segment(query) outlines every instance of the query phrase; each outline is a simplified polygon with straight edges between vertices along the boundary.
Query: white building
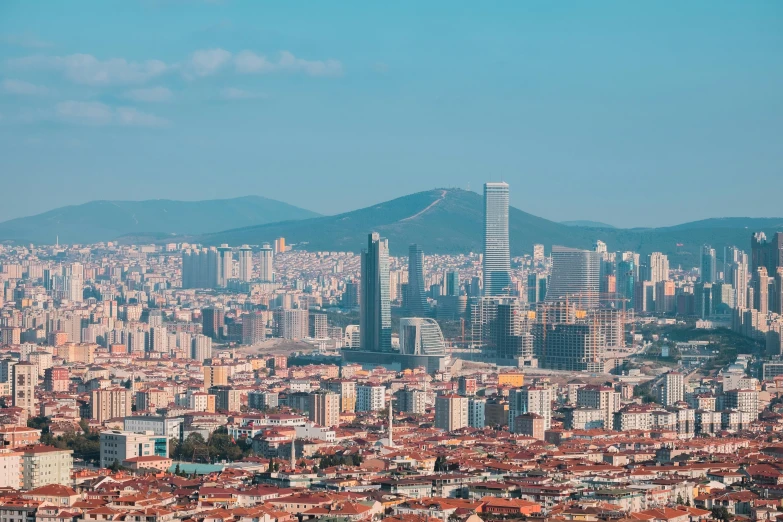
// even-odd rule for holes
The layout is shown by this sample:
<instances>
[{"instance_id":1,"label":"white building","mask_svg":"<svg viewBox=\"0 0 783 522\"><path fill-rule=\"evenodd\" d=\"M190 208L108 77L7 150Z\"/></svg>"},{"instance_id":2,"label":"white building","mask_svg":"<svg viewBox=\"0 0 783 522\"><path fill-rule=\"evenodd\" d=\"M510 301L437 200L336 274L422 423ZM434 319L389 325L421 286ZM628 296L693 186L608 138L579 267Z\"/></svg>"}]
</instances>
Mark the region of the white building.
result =
<instances>
[{"instance_id":1,"label":"white building","mask_svg":"<svg viewBox=\"0 0 783 522\"><path fill-rule=\"evenodd\" d=\"M551 417L552 411L551 407L552 399L552 394L551 389L541 386L525 386L510 392L509 399L509 426L513 428L515 418L520 415L526 413L535 413L541 416L544 420L544 431L551 429Z\"/></svg>"},{"instance_id":2,"label":"white building","mask_svg":"<svg viewBox=\"0 0 783 522\"><path fill-rule=\"evenodd\" d=\"M137 433L118 430L110 430L100 433L100 466L105 469L116 462L120 464L127 459L136 457L151 456L168 457L168 438L164 436L157 436L151 431Z\"/></svg>"},{"instance_id":3,"label":"white building","mask_svg":"<svg viewBox=\"0 0 783 522\"><path fill-rule=\"evenodd\" d=\"M22 486L22 453L15 451L4 451L0 453L0 488L7 488L20 489Z\"/></svg>"},{"instance_id":4,"label":"white building","mask_svg":"<svg viewBox=\"0 0 783 522\"><path fill-rule=\"evenodd\" d=\"M665 406L670 406L676 403L684 400L684 377L682 373L671 371L665 374L661 388L661 403Z\"/></svg>"},{"instance_id":5,"label":"white building","mask_svg":"<svg viewBox=\"0 0 783 522\"><path fill-rule=\"evenodd\" d=\"M357 392L356 411L381 411L385 406L385 386L359 385L357 388Z\"/></svg>"},{"instance_id":6,"label":"white building","mask_svg":"<svg viewBox=\"0 0 783 522\"><path fill-rule=\"evenodd\" d=\"M474 397L468 400L468 425L473 428L481 428L485 427L485 417L486 399Z\"/></svg>"},{"instance_id":7,"label":"white building","mask_svg":"<svg viewBox=\"0 0 783 522\"><path fill-rule=\"evenodd\" d=\"M45 446L36 446L24 451L22 455L22 489L29 490L50 484L56 484L71 485L71 472L73 467L72 450L68 450Z\"/></svg>"},{"instance_id":8,"label":"white building","mask_svg":"<svg viewBox=\"0 0 783 522\"><path fill-rule=\"evenodd\" d=\"M169 439L175 439L180 440L184 419L180 417L146 416L132 416L124 418L124 431L133 432L151 432L155 435L161 436L165 436Z\"/></svg>"}]
</instances>

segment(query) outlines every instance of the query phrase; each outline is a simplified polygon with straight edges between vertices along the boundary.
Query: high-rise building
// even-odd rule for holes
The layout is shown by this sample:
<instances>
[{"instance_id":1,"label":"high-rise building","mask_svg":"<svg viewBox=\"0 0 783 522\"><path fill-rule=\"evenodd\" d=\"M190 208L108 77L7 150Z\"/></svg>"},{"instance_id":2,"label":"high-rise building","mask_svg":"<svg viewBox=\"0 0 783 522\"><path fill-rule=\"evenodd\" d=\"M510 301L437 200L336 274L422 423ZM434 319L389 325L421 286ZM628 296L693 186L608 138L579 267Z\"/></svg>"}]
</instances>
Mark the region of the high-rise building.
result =
<instances>
[{"instance_id":1,"label":"high-rise building","mask_svg":"<svg viewBox=\"0 0 783 522\"><path fill-rule=\"evenodd\" d=\"M76 262L66 266L64 283L65 289L65 298L73 302L83 302L84 278L84 266L80 263Z\"/></svg>"},{"instance_id":2,"label":"high-rise building","mask_svg":"<svg viewBox=\"0 0 783 522\"><path fill-rule=\"evenodd\" d=\"M51 392L67 392L69 389L70 381L70 377L68 368L64 366L54 366L46 369L44 375L44 389Z\"/></svg>"},{"instance_id":3,"label":"high-rise building","mask_svg":"<svg viewBox=\"0 0 783 522\"><path fill-rule=\"evenodd\" d=\"M540 244L533 244L533 260L534 264L539 264L544 262L545 256L545 252L544 245Z\"/></svg>"},{"instance_id":4,"label":"high-rise building","mask_svg":"<svg viewBox=\"0 0 783 522\"><path fill-rule=\"evenodd\" d=\"M424 264L424 258L422 249L416 244L409 245L408 274L407 292L405 296L405 307L410 315L416 317L423 317L427 315L428 307L425 287Z\"/></svg>"},{"instance_id":5,"label":"high-rise building","mask_svg":"<svg viewBox=\"0 0 783 522\"><path fill-rule=\"evenodd\" d=\"M252 279L253 257L252 249L247 245L242 245L239 249L238 255L239 269L239 273L238 278L242 281L249 281Z\"/></svg>"},{"instance_id":6,"label":"high-rise building","mask_svg":"<svg viewBox=\"0 0 783 522\"><path fill-rule=\"evenodd\" d=\"M777 268L774 277L774 286L775 292L773 301L774 307L772 311L780 315L783 315L783 266Z\"/></svg>"},{"instance_id":7,"label":"high-rise building","mask_svg":"<svg viewBox=\"0 0 783 522\"><path fill-rule=\"evenodd\" d=\"M547 277L548 276L534 272L530 272L527 277L527 303L532 304L545 301L547 291Z\"/></svg>"},{"instance_id":8,"label":"high-rise building","mask_svg":"<svg viewBox=\"0 0 783 522\"><path fill-rule=\"evenodd\" d=\"M544 430L551 429L552 399L552 392L550 388L542 386L524 386L520 388L512 390L509 396L509 425L513 431L515 423L513 421L518 416L527 413L534 413L541 416L544 420Z\"/></svg>"},{"instance_id":9,"label":"high-rise building","mask_svg":"<svg viewBox=\"0 0 783 522\"><path fill-rule=\"evenodd\" d=\"M483 291L485 296L494 296L509 295L511 283L510 272L509 224L509 185L504 182L484 183L484 210L485 218L483 268Z\"/></svg>"},{"instance_id":10,"label":"high-rise building","mask_svg":"<svg viewBox=\"0 0 783 522\"><path fill-rule=\"evenodd\" d=\"M265 317L259 313L242 314L242 344L247 345L254 345L263 342L266 338L266 329L265 331L266 322Z\"/></svg>"},{"instance_id":11,"label":"high-rise building","mask_svg":"<svg viewBox=\"0 0 783 522\"><path fill-rule=\"evenodd\" d=\"M654 285L661 281L665 281L669 279L669 264L668 257L664 254L660 252L654 252L649 254L647 260L647 274L645 280L653 283Z\"/></svg>"},{"instance_id":12,"label":"high-rise building","mask_svg":"<svg viewBox=\"0 0 783 522\"><path fill-rule=\"evenodd\" d=\"M637 268L632 259L626 259L617 261L616 276L616 292L619 297L627 300L629 307L633 307L635 286L637 281L636 274Z\"/></svg>"},{"instance_id":13,"label":"high-rise building","mask_svg":"<svg viewBox=\"0 0 783 522\"><path fill-rule=\"evenodd\" d=\"M12 366L12 403L13 407L25 409L29 418L33 417L37 415L36 405L35 390L38 383L38 370L36 365L26 362L19 362Z\"/></svg>"},{"instance_id":14,"label":"high-rise building","mask_svg":"<svg viewBox=\"0 0 783 522\"><path fill-rule=\"evenodd\" d=\"M735 293L734 299L736 308L748 308L749 304L747 300L750 278L748 260L748 254L732 246L729 250L729 264L727 268L727 278L729 283L731 283Z\"/></svg>"},{"instance_id":15,"label":"high-rise building","mask_svg":"<svg viewBox=\"0 0 783 522\"><path fill-rule=\"evenodd\" d=\"M766 267L768 275L776 274L778 268L783 266L783 232L776 232L771 241L767 240L766 236L762 231L753 235L751 242L751 273L756 274L759 267Z\"/></svg>"},{"instance_id":16,"label":"high-rise building","mask_svg":"<svg viewBox=\"0 0 783 522\"><path fill-rule=\"evenodd\" d=\"M360 333L361 337L361 349L366 351L381 352L391 352L391 316L389 290L389 278L388 240L380 238L379 233L371 233L368 238L368 248L362 252L361 259Z\"/></svg>"},{"instance_id":17,"label":"high-rise building","mask_svg":"<svg viewBox=\"0 0 783 522\"><path fill-rule=\"evenodd\" d=\"M563 300L567 298L572 302L586 308L595 308L599 306L600 300L600 273L601 267L600 256L597 252L558 246L552 246L552 266L551 275L547 290L546 300L550 302Z\"/></svg>"},{"instance_id":18,"label":"high-rise building","mask_svg":"<svg viewBox=\"0 0 783 522\"><path fill-rule=\"evenodd\" d=\"M274 254L283 253L286 251L286 242L284 237L280 237L275 240L274 245Z\"/></svg>"},{"instance_id":19,"label":"high-rise building","mask_svg":"<svg viewBox=\"0 0 783 522\"><path fill-rule=\"evenodd\" d=\"M701 252L700 280L705 283L713 283L717 282L717 265L715 249L707 245L703 245Z\"/></svg>"},{"instance_id":20,"label":"high-rise building","mask_svg":"<svg viewBox=\"0 0 783 522\"><path fill-rule=\"evenodd\" d=\"M401 412L417 414L418 415L424 415L426 411L426 393L421 390L407 388L400 391L396 403L396 409Z\"/></svg>"},{"instance_id":21,"label":"high-rise building","mask_svg":"<svg viewBox=\"0 0 783 522\"><path fill-rule=\"evenodd\" d=\"M339 425L340 419L340 396L336 393L330 391L320 390L310 394L309 419L320 426L327 427L333 427Z\"/></svg>"},{"instance_id":22,"label":"high-rise building","mask_svg":"<svg viewBox=\"0 0 783 522\"><path fill-rule=\"evenodd\" d=\"M101 423L109 419L122 418L132 415L132 394L131 390L124 388L104 388L92 390L90 403L91 411L91 418Z\"/></svg>"},{"instance_id":23,"label":"high-rise building","mask_svg":"<svg viewBox=\"0 0 783 522\"><path fill-rule=\"evenodd\" d=\"M217 248L217 267L216 286L222 288L227 286L228 280L232 278L233 264L231 248L226 244L221 244L221 246Z\"/></svg>"},{"instance_id":24,"label":"high-rise building","mask_svg":"<svg viewBox=\"0 0 783 522\"><path fill-rule=\"evenodd\" d=\"M378 385L360 385L356 387L357 392L356 407L356 411L362 412L371 411L379 411L384 408L385 400L385 387Z\"/></svg>"},{"instance_id":25,"label":"high-rise building","mask_svg":"<svg viewBox=\"0 0 783 522\"><path fill-rule=\"evenodd\" d=\"M202 309L202 331L204 335L214 339L218 339L222 337L224 322L224 310L221 308L215 308L211 307Z\"/></svg>"},{"instance_id":26,"label":"high-rise building","mask_svg":"<svg viewBox=\"0 0 783 522\"><path fill-rule=\"evenodd\" d=\"M541 363L543 367L556 370L602 372L604 370L601 355L602 350L605 344L605 340L597 325L591 322L587 324L550 324L544 325L546 335L544 343L545 351Z\"/></svg>"},{"instance_id":27,"label":"high-rise building","mask_svg":"<svg viewBox=\"0 0 783 522\"><path fill-rule=\"evenodd\" d=\"M436 397L435 406L435 428L444 430L448 432L454 431L468 426L468 398L454 394L448 395L440 395Z\"/></svg>"},{"instance_id":28,"label":"high-rise building","mask_svg":"<svg viewBox=\"0 0 783 522\"><path fill-rule=\"evenodd\" d=\"M208 394L214 396L215 404L215 409L219 411L232 412L240 412L241 408L241 391L233 387L226 385L218 385L208 388Z\"/></svg>"},{"instance_id":29,"label":"high-rise building","mask_svg":"<svg viewBox=\"0 0 783 522\"><path fill-rule=\"evenodd\" d=\"M224 386L228 385L228 366L215 365L217 366L204 366L202 370L204 377L204 389L208 390L214 386Z\"/></svg>"},{"instance_id":30,"label":"high-rise building","mask_svg":"<svg viewBox=\"0 0 783 522\"><path fill-rule=\"evenodd\" d=\"M522 304L518 299L507 298L497 302L495 319L491 326L491 333L493 338L496 355L500 359L525 361L527 366L538 365L533 363L533 336L525 331L522 324L524 310Z\"/></svg>"},{"instance_id":31,"label":"high-rise building","mask_svg":"<svg viewBox=\"0 0 783 522\"><path fill-rule=\"evenodd\" d=\"M311 312L309 315L309 337L315 339L328 339L328 323L327 319L328 317L326 313L319 313Z\"/></svg>"},{"instance_id":32,"label":"high-rise building","mask_svg":"<svg viewBox=\"0 0 783 522\"><path fill-rule=\"evenodd\" d=\"M581 408L599 410L603 418L603 428L611 430L613 426L614 413L620 409L620 393L608 386L594 385L587 385L577 389L577 406Z\"/></svg>"},{"instance_id":33,"label":"high-rise building","mask_svg":"<svg viewBox=\"0 0 783 522\"><path fill-rule=\"evenodd\" d=\"M399 330L400 353L410 355L445 355L446 351L444 338L438 324L434 319L415 317L413 318L401 318Z\"/></svg>"},{"instance_id":34,"label":"high-rise building","mask_svg":"<svg viewBox=\"0 0 783 522\"><path fill-rule=\"evenodd\" d=\"M473 428L481 429L486 426L486 407L487 401L485 398L475 397L471 397L468 401L468 425Z\"/></svg>"},{"instance_id":35,"label":"high-rise building","mask_svg":"<svg viewBox=\"0 0 783 522\"><path fill-rule=\"evenodd\" d=\"M663 314L673 313L675 309L676 289L674 281L660 281L656 284L655 291L655 309L656 313Z\"/></svg>"},{"instance_id":36,"label":"high-rise building","mask_svg":"<svg viewBox=\"0 0 783 522\"><path fill-rule=\"evenodd\" d=\"M769 311L769 278L767 268L762 266L757 269L754 280L753 293L754 299L753 308L762 314L767 314Z\"/></svg>"},{"instance_id":37,"label":"high-rise building","mask_svg":"<svg viewBox=\"0 0 783 522\"><path fill-rule=\"evenodd\" d=\"M447 271L445 275L445 296L458 297L460 294L460 283L459 272L455 271Z\"/></svg>"},{"instance_id":38,"label":"high-rise building","mask_svg":"<svg viewBox=\"0 0 783 522\"><path fill-rule=\"evenodd\" d=\"M264 243L260 249L259 258L259 277L262 282L270 282L274 281L274 253L272 248L268 243Z\"/></svg>"},{"instance_id":39,"label":"high-rise building","mask_svg":"<svg viewBox=\"0 0 783 522\"><path fill-rule=\"evenodd\" d=\"M210 247L209 249L203 248L187 249L182 252L182 288L215 288L217 285L218 261L218 253L216 247Z\"/></svg>"},{"instance_id":40,"label":"high-rise building","mask_svg":"<svg viewBox=\"0 0 783 522\"><path fill-rule=\"evenodd\" d=\"M212 338L199 334L193 337L191 341L191 357L195 360L203 364L204 360L212 358Z\"/></svg>"},{"instance_id":41,"label":"high-rise building","mask_svg":"<svg viewBox=\"0 0 783 522\"><path fill-rule=\"evenodd\" d=\"M665 406L671 406L676 403L684 400L684 377L682 373L671 371L664 375L663 383L660 389L661 393L660 402Z\"/></svg>"},{"instance_id":42,"label":"high-rise building","mask_svg":"<svg viewBox=\"0 0 783 522\"><path fill-rule=\"evenodd\" d=\"M275 309L273 314L277 336L285 339L294 340L305 339L308 335L308 311L303 309Z\"/></svg>"},{"instance_id":43,"label":"high-rise building","mask_svg":"<svg viewBox=\"0 0 783 522\"><path fill-rule=\"evenodd\" d=\"M338 394L340 397L340 411L345 412L354 412L356 408L357 394L356 381L345 379L334 379L326 382L324 388Z\"/></svg>"}]
</instances>

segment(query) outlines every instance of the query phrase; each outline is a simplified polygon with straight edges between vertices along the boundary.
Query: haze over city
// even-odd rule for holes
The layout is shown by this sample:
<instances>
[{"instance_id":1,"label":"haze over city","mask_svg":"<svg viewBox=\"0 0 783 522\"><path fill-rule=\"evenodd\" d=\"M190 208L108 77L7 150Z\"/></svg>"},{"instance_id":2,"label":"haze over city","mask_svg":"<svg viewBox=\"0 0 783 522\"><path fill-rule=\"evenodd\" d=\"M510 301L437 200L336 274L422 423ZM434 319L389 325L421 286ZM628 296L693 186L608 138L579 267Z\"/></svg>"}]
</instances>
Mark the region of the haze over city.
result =
<instances>
[{"instance_id":1,"label":"haze over city","mask_svg":"<svg viewBox=\"0 0 783 522\"><path fill-rule=\"evenodd\" d=\"M0 5L0 268L0 522L777 522L783 518L783 222L781 211L783 4L770 2L542 3L393 2L269 3L229 0L6 2Z\"/></svg>"}]
</instances>

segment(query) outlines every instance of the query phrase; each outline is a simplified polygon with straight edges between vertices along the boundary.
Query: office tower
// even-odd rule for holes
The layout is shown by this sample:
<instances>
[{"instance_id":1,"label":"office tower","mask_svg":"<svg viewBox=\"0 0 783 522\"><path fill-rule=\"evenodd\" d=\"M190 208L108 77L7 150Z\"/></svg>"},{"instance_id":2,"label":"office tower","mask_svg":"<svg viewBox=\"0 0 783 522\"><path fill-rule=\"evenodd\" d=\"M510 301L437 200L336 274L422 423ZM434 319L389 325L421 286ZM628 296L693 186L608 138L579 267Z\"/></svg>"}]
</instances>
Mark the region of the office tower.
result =
<instances>
[{"instance_id":1,"label":"office tower","mask_svg":"<svg viewBox=\"0 0 783 522\"><path fill-rule=\"evenodd\" d=\"M527 303L532 304L545 301L547 290L547 279L546 275L541 274L533 272L535 273L529 273L527 277Z\"/></svg>"},{"instance_id":2,"label":"office tower","mask_svg":"<svg viewBox=\"0 0 783 522\"><path fill-rule=\"evenodd\" d=\"M701 250L700 280L704 283L713 283L717 281L717 275L716 256L715 249L708 245L704 245Z\"/></svg>"},{"instance_id":3,"label":"office tower","mask_svg":"<svg viewBox=\"0 0 783 522\"><path fill-rule=\"evenodd\" d=\"M454 431L468 426L468 398L454 394L437 396L435 403L435 428L444 430L448 432Z\"/></svg>"},{"instance_id":4,"label":"office tower","mask_svg":"<svg viewBox=\"0 0 783 522\"><path fill-rule=\"evenodd\" d=\"M222 336L224 324L224 310L220 308L214 308L210 307L202 310L202 333L207 336L214 339L220 339Z\"/></svg>"},{"instance_id":5,"label":"office tower","mask_svg":"<svg viewBox=\"0 0 783 522\"><path fill-rule=\"evenodd\" d=\"M132 414L132 391L128 389L119 387L117 388L106 388L93 390L91 393L90 405L91 409L91 418L102 424L105 420L128 417Z\"/></svg>"},{"instance_id":6,"label":"office tower","mask_svg":"<svg viewBox=\"0 0 783 522\"><path fill-rule=\"evenodd\" d=\"M212 358L212 339L204 335L198 334L192 338L191 345L191 358L202 364L205 360Z\"/></svg>"},{"instance_id":7,"label":"office tower","mask_svg":"<svg viewBox=\"0 0 783 522\"><path fill-rule=\"evenodd\" d=\"M519 300L508 298L497 303L495 319L491 326L496 355L500 359L513 359L531 361L533 357L533 338L529 333L525 332L522 323L524 309Z\"/></svg>"},{"instance_id":8,"label":"office tower","mask_svg":"<svg viewBox=\"0 0 783 522\"><path fill-rule=\"evenodd\" d=\"M606 341L595 323L583 324L545 324L544 356L541 362L543 367L557 370L603 372L603 362L601 355Z\"/></svg>"},{"instance_id":9,"label":"office tower","mask_svg":"<svg viewBox=\"0 0 783 522\"><path fill-rule=\"evenodd\" d=\"M753 308L762 314L767 314L769 311L769 278L767 268L762 266L757 269L754 281L753 291L754 299Z\"/></svg>"},{"instance_id":10,"label":"office tower","mask_svg":"<svg viewBox=\"0 0 783 522\"><path fill-rule=\"evenodd\" d=\"M260 249L259 260L259 276L261 281L266 282L270 282L274 281L274 254L272 248L268 243L264 243Z\"/></svg>"},{"instance_id":11,"label":"office tower","mask_svg":"<svg viewBox=\"0 0 783 522\"><path fill-rule=\"evenodd\" d=\"M331 427L338 426L340 422L340 396L336 393L330 391L320 390L310 394L309 417L310 420L320 426L327 427Z\"/></svg>"},{"instance_id":12,"label":"office tower","mask_svg":"<svg viewBox=\"0 0 783 522\"><path fill-rule=\"evenodd\" d=\"M675 309L676 289L674 281L660 281L656 284L655 293L655 309L656 313L663 314L673 313Z\"/></svg>"},{"instance_id":13,"label":"office tower","mask_svg":"<svg viewBox=\"0 0 783 522\"><path fill-rule=\"evenodd\" d=\"M647 273L646 280L652 282L654 285L661 281L665 281L669 279L669 264L668 257L664 254L660 252L654 252L649 254L647 260Z\"/></svg>"},{"instance_id":14,"label":"office tower","mask_svg":"<svg viewBox=\"0 0 783 522\"><path fill-rule=\"evenodd\" d=\"M356 411L360 412L373 411L379 411L384 408L385 400L385 387L378 385L360 385L355 389L357 390Z\"/></svg>"},{"instance_id":15,"label":"office tower","mask_svg":"<svg viewBox=\"0 0 783 522\"><path fill-rule=\"evenodd\" d=\"M445 346L445 342L441 330L438 324L434 319L428 318L401 318L399 330L400 353L410 355L445 355L446 351Z\"/></svg>"},{"instance_id":16,"label":"office tower","mask_svg":"<svg viewBox=\"0 0 783 522\"><path fill-rule=\"evenodd\" d=\"M247 245L242 245L239 249L238 255L239 269L239 280L244 281L250 281L252 277L253 258L252 249Z\"/></svg>"},{"instance_id":17,"label":"office tower","mask_svg":"<svg viewBox=\"0 0 783 522\"><path fill-rule=\"evenodd\" d=\"M634 291L633 309L639 313L649 313L655 311L655 284L650 281L637 281Z\"/></svg>"},{"instance_id":18,"label":"office tower","mask_svg":"<svg viewBox=\"0 0 783 522\"><path fill-rule=\"evenodd\" d=\"M510 275L509 226L509 185L503 181L498 183L484 183L484 212L485 218L483 268L483 291L485 296L497 296L509 294L511 282Z\"/></svg>"},{"instance_id":19,"label":"office tower","mask_svg":"<svg viewBox=\"0 0 783 522\"><path fill-rule=\"evenodd\" d=\"M713 291L713 284L709 283L699 282L694 287L694 314L704 320L714 314Z\"/></svg>"},{"instance_id":20,"label":"office tower","mask_svg":"<svg viewBox=\"0 0 783 522\"><path fill-rule=\"evenodd\" d=\"M265 341L266 337L266 322L264 317L261 313L254 313L242 314L242 344L247 345L254 345Z\"/></svg>"},{"instance_id":21,"label":"office tower","mask_svg":"<svg viewBox=\"0 0 783 522\"><path fill-rule=\"evenodd\" d=\"M751 242L751 273L756 274L759 267L766 267L768 275L776 274L778 268L783 266L783 232L776 232L771 241L767 240L766 236L762 231L753 235Z\"/></svg>"},{"instance_id":22,"label":"office tower","mask_svg":"<svg viewBox=\"0 0 783 522\"><path fill-rule=\"evenodd\" d=\"M748 289L750 282L750 278L748 262L748 257L746 253L734 247L729 249L730 263L728 269L728 278L734 289L735 293L735 304L736 308L748 308L750 303L747 302Z\"/></svg>"},{"instance_id":23,"label":"office tower","mask_svg":"<svg viewBox=\"0 0 783 522\"><path fill-rule=\"evenodd\" d=\"M38 383L38 370L36 365L26 362L18 362L12 368L12 403L13 407L21 408L27 412L28 418L36 417L37 413L36 406L35 389Z\"/></svg>"},{"instance_id":24,"label":"office tower","mask_svg":"<svg viewBox=\"0 0 783 522\"><path fill-rule=\"evenodd\" d=\"M451 296L456 297L460 295L460 283L459 272L455 271L447 271L445 277L446 282L445 286L446 296Z\"/></svg>"},{"instance_id":25,"label":"office tower","mask_svg":"<svg viewBox=\"0 0 783 522\"><path fill-rule=\"evenodd\" d=\"M202 370L204 377L204 389L208 390L214 386L228 386L228 366L204 366Z\"/></svg>"},{"instance_id":26,"label":"office tower","mask_svg":"<svg viewBox=\"0 0 783 522\"><path fill-rule=\"evenodd\" d=\"M663 383L660 389L661 391L660 402L665 406L672 406L677 403L684 400L684 378L682 373L671 371L664 375Z\"/></svg>"},{"instance_id":27,"label":"office tower","mask_svg":"<svg viewBox=\"0 0 783 522\"><path fill-rule=\"evenodd\" d=\"M527 413L534 413L541 416L544 420L544 430L551 430L552 396L551 389L541 386L525 386L510 391L509 398L509 426L514 429L514 421L517 416Z\"/></svg>"},{"instance_id":28,"label":"office tower","mask_svg":"<svg viewBox=\"0 0 783 522\"><path fill-rule=\"evenodd\" d=\"M625 259L617 262L616 277L616 292L619 297L627 299L628 305L629 307L633 307L634 301L634 296L635 284L637 280L636 275L636 267L632 259Z\"/></svg>"},{"instance_id":29,"label":"office tower","mask_svg":"<svg viewBox=\"0 0 783 522\"><path fill-rule=\"evenodd\" d=\"M780 315L783 315L783 266L777 268L774 277L774 295L772 300L773 304L773 309L772 311Z\"/></svg>"},{"instance_id":30,"label":"office tower","mask_svg":"<svg viewBox=\"0 0 783 522\"><path fill-rule=\"evenodd\" d=\"M232 271L233 265L231 248L227 244L223 244L217 248L217 265L216 286L222 288L227 286L228 280L232 278Z\"/></svg>"},{"instance_id":31,"label":"office tower","mask_svg":"<svg viewBox=\"0 0 783 522\"><path fill-rule=\"evenodd\" d=\"M276 336L284 339L295 340L303 339L308 337L308 311L301 309L274 309L273 316L275 322Z\"/></svg>"},{"instance_id":32,"label":"office tower","mask_svg":"<svg viewBox=\"0 0 783 522\"><path fill-rule=\"evenodd\" d=\"M411 244L409 248L408 273L408 280L405 307L410 315L416 317L425 317L428 311L428 307L425 287L424 270L424 260L423 251L415 244Z\"/></svg>"},{"instance_id":33,"label":"office tower","mask_svg":"<svg viewBox=\"0 0 783 522\"><path fill-rule=\"evenodd\" d=\"M546 301L551 302L562 300L567 298L572 302L586 308L595 308L599 306L600 300L599 292L601 263L599 254L595 252L559 246L552 246L552 268L547 290Z\"/></svg>"},{"instance_id":34,"label":"office tower","mask_svg":"<svg viewBox=\"0 0 783 522\"><path fill-rule=\"evenodd\" d=\"M721 314L725 315L730 313L735 307L735 303L734 299L735 293L731 284L723 282L724 283L715 283L712 287L712 303L714 314Z\"/></svg>"},{"instance_id":35,"label":"office tower","mask_svg":"<svg viewBox=\"0 0 783 522\"><path fill-rule=\"evenodd\" d=\"M368 248L361 253L361 272L360 323L361 349L366 351L381 352L391 352L391 317L389 293L389 280L388 240L380 238L379 233L373 233L368 236Z\"/></svg>"},{"instance_id":36,"label":"office tower","mask_svg":"<svg viewBox=\"0 0 783 522\"><path fill-rule=\"evenodd\" d=\"M286 251L286 243L285 238L281 237L275 240L274 245L274 254L283 253Z\"/></svg>"},{"instance_id":37,"label":"office tower","mask_svg":"<svg viewBox=\"0 0 783 522\"><path fill-rule=\"evenodd\" d=\"M309 313L309 337L315 339L328 339L328 333L327 314L323 313Z\"/></svg>"}]
</instances>

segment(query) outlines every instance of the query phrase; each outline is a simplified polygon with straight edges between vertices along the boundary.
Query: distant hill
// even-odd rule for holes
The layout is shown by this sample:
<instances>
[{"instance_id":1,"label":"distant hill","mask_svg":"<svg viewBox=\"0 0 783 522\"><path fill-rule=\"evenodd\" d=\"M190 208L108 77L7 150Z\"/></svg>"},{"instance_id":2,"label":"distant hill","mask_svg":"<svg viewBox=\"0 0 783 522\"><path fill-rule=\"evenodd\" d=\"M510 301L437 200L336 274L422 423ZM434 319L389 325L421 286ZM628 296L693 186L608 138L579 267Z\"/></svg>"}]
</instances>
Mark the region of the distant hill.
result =
<instances>
[{"instance_id":1,"label":"distant hill","mask_svg":"<svg viewBox=\"0 0 783 522\"><path fill-rule=\"evenodd\" d=\"M728 217L724 218L712 218L675 225L667 228L671 229L680 230L704 228L719 228L740 229L763 230L769 229L776 230L783 228L783 218L761 218L739 217Z\"/></svg>"},{"instance_id":2,"label":"distant hill","mask_svg":"<svg viewBox=\"0 0 783 522\"><path fill-rule=\"evenodd\" d=\"M413 194L361 209L337 215L239 228L202 235L192 239L207 244L258 244L283 236L290 243L311 251L327 250L358 251L365 247L368 233L374 231L389 239L391 254L406 255L409 243L418 243L426 253L456 253L481 252L483 247L483 199L480 194L459 189L437 189ZM716 226L694 227L686 225L654 229L625 229L570 226L537 217L515 208L509 210L510 242L512 255L531 253L533 243L544 244L548 253L552 244L591 249L597 239L605 241L610 251L636 251L645 255L654 251L666 253L674 267L680 264L685 267L697 266L701 245L708 243L718 246L734 244L749 251L751 233L762 229L769 235L776 230L783 230L783 225L777 226L772 222L751 222L752 230L745 227L743 218L736 222L737 226Z\"/></svg>"},{"instance_id":3,"label":"distant hill","mask_svg":"<svg viewBox=\"0 0 783 522\"><path fill-rule=\"evenodd\" d=\"M584 220L576 220L572 221L563 221L559 223L568 226L580 227L593 228L607 228L612 229L617 228L612 225L596 221Z\"/></svg>"},{"instance_id":4,"label":"distant hill","mask_svg":"<svg viewBox=\"0 0 783 522\"><path fill-rule=\"evenodd\" d=\"M278 201L258 196L247 196L237 198L200 201L150 200L142 201L94 201L83 204L63 207L32 216L14 219L0 223L0 241L53 244L58 236L61 243L87 243L113 240L128 234L158 238L170 235L196 235L243 226L316 217L316 213Z\"/></svg>"}]
</instances>

